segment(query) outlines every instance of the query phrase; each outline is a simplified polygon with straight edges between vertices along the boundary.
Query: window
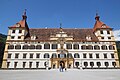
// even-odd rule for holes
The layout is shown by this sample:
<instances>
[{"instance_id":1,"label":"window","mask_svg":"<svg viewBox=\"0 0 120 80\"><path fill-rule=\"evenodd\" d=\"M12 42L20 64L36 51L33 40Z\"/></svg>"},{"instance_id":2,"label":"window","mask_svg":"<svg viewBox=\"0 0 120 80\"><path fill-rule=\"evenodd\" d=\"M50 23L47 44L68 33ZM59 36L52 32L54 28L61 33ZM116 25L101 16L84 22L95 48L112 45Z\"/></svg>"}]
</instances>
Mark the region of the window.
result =
<instances>
[{"instance_id":1,"label":"window","mask_svg":"<svg viewBox=\"0 0 120 80\"><path fill-rule=\"evenodd\" d=\"M42 46L41 45L37 45L36 48L37 49L42 49Z\"/></svg>"},{"instance_id":2,"label":"window","mask_svg":"<svg viewBox=\"0 0 120 80\"><path fill-rule=\"evenodd\" d=\"M79 62L75 62L75 65L78 69L79 63Z\"/></svg>"},{"instance_id":3,"label":"window","mask_svg":"<svg viewBox=\"0 0 120 80\"><path fill-rule=\"evenodd\" d=\"M66 58L66 54L60 53L62 54L58 54L58 58Z\"/></svg>"},{"instance_id":4,"label":"window","mask_svg":"<svg viewBox=\"0 0 120 80\"><path fill-rule=\"evenodd\" d=\"M108 62L103 63L105 64L106 68L110 65L109 64Z\"/></svg>"},{"instance_id":5,"label":"window","mask_svg":"<svg viewBox=\"0 0 120 80\"><path fill-rule=\"evenodd\" d=\"M88 45L87 47L86 45L86 49L91 50L93 49L93 46L92 45Z\"/></svg>"},{"instance_id":6,"label":"window","mask_svg":"<svg viewBox=\"0 0 120 80\"><path fill-rule=\"evenodd\" d=\"M45 53L44 56L44 58L49 58L49 54L47 53Z\"/></svg>"},{"instance_id":7,"label":"window","mask_svg":"<svg viewBox=\"0 0 120 80\"><path fill-rule=\"evenodd\" d=\"M104 58L107 58L107 54L104 54Z\"/></svg>"},{"instance_id":8,"label":"window","mask_svg":"<svg viewBox=\"0 0 120 80\"><path fill-rule=\"evenodd\" d=\"M73 44L69 43L67 44L66 45L67 50L68 49L72 49L72 45Z\"/></svg>"},{"instance_id":9,"label":"window","mask_svg":"<svg viewBox=\"0 0 120 80\"><path fill-rule=\"evenodd\" d=\"M45 43L44 45L44 49L50 49L50 44L49 43Z\"/></svg>"},{"instance_id":10,"label":"window","mask_svg":"<svg viewBox=\"0 0 120 80\"><path fill-rule=\"evenodd\" d=\"M86 69L88 65L88 62L84 62L84 65Z\"/></svg>"},{"instance_id":11,"label":"window","mask_svg":"<svg viewBox=\"0 0 120 80\"><path fill-rule=\"evenodd\" d=\"M15 36L11 36L11 39L14 39Z\"/></svg>"},{"instance_id":12,"label":"window","mask_svg":"<svg viewBox=\"0 0 120 80\"><path fill-rule=\"evenodd\" d=\"M101 37L101 39L104 39L104 37Z\"/></svg>"},{"instance_id":13,"label":"window","mask_svg":"<svg viewBox=\"0 0 120 80\"><path fill-rule=\"evenodd\" d=\"M110 34L110 31L107 31L107 34Z\"/></svg>"},{"instance_id":14,"label":"window","mask_svg":"<svg viewBox=\"0 0 120 80\"><path fill-rule=\"evenodd\" d=\"M83 57L83 58L87 58L86 54L84 52Z\"/></svg>"},{"instance_id":15,"label":"window","mask_svg":"<svg viewBox=\"0 0 120 80\"><path fill-rule=\"evenodd\" d=\"M30 47L27 45L23 45L23 49L28 49Z\"/></svg>"},{"instance_id":16,"label":"window","mask_svg":"<svg viewBox=\"0 0 120 80\"><path fill-rule=\"evenodd\" d=\"M30 58L33 58L33 54L30 54Z\"/></svg>"},{"instance_id":17,"label":"window","mask_svg":"<svg viewBox=\"0 0 120 80\"><path fill-rule=\"evenodd\" d=\"M55 53L53 53L52 56L52 58L57 58L57 54Z\"/></svg>"},{"instance_id":18,"label":"window","mask_svg":"<svg viewBox=\"0 0 120 80\"><path fill-rule=\"evenodd\" d=\"M103 31L100 31L101 34L103 34Z\"/></svg>"},{"instance_id":19,"label":"window","mask_svg":"<svg viewBox=\"0 0 120 80\"><path fill-rule=\"evenodd\" d=\"M35 45L31 45L30 44L29 49L35 49Z\"/></svg>"},{"instance_id":20,"label":"window","mask_svg":"<svg viewBox=\"0 0 120 80\"><path fill-rule=\"evenodd\" d=\"M95 45L94 48L96 50L100 50L100 47L97 45Z\"/></svg>"},{"instance_id":21,"label":"window","mask_svg":"<svg viewBox=\"0 0 120 80\"><path fill-rule=\"evenodd\" d=\"M9 68L10 64L10 62L7 62L7 68Z\"/></svg>"},{"instance_id":22,"label":"window","mask_svg":"<svg viewBox=\"0 0 120 80\"><path fill-rule=\"evenodd\" d=\"M89 53L89 58L93 58L91 53L90 55Z\"/></svg>"},{"instance_id":23,"label":"window","mask_svg":"<svg viewBox=\"0 0 120 80\"><path fill-rule=\"evenodd\" d=\"M29 62L29 68L32 68L32 62Z\"/></svg>"},{"instance_id":24,"label":"window","mask_svg":"<svg viewBox=\"0 0 120 80\"><path fill-rule=\"evenodd\" d=\"M11 58L11 55L13 54L8 54L8 58Z\"/></svg>"},{"instance_id":25,"label":"window","mask_svg":"<svg viewBox=\"0 0 120 80\"><path fill-rule=\"evenodd\" d=\"M109 45L109 50L114 50L115 48L113 45Z\"/></svg>"},{"instance_id":26,"label":"window","mask_svg":"<svg viewBox=\"0 0 120 80\"><path fill-rule=\"evenodd\" d=\"M15 33L15 30L12 30L12 33Z\"/></svg>"},{"instance_id":27,"label":"window","mask_svg":"<svg viewBox=\"0 0 120 80\"><path fill-rule=\"evenodd\" d=\"M52 49L57 49L58 48L57 44L52 44Z\"/></svg>"},{"instance_id":28,"label":"window","mask_svg":"<svg viewBox=\"0 0 120 80\"><path fill-rule=\"evenodd\" d=\"M108 37L108 39L111 39L111 37Z\"/></svg>"},{"instance_id":29,"label":"window","mask_svg":"<svg viewBox=\"0 0 120 80\"><path fill-rule=\"evenodd\" d=\"M40 58L40 53L37 53L36 56L36 58Z\"/></svg>"},{"instance_id":30,"label":"window","mask_svg":"<svg viewBox=\"0 0 120 80\"><path fill-rule=\"evenodd\" d=\"M74 44L73 47L73 49L79 49L79 44Z\"/></svg>"},{"instance_id":31,"label":"window","mask_svg":"<svg viewBox=\"0 0 120 80\"><path fill-rule=\"evenodd\" d=\"M15 55L15 58L18 58L19 56L19 54L17 52Z\"/></svg>"},{"instance_id":32,"label":"window","mask_svg":"<svg viewBox=\"0 0 120 80\"><path fill-rule=\"evenodd\" d=\"M105 45L103 45L101 46L102 50L107 50L107 46Z\"/></svg>"},{"instance_id":33,"label":"window","mask_svg":"<svg viewBox=\"0 0 120 80\"><path fill-rule=\"evenodd\" d=\"M96 58L99 58L99 54L96 54Z\"/></svg>"},{"instance_id":34,"label":"window","mask_svg":"<svg viewBox=\"0 0 120 80\"><path fill-rule=\"evenodd\" d=\"M40 67L39 66L39 62L36 62L36 68Z\"/></svg>"},{"instance_id":35,"label":"window","mask_svg":"<svg viewBox=\"0 0 120 80\"><path fill-rule=\"evenodd\" d=\"M90 65L92 69L94 65L94 62L90 62Z\"/></svg>"},{"instance_id":36,"label":"window","mask_svg":"<svg viewBox=\"0 0 120 80\"><path fill-rule=\"evenodd\" d=\"M8 45L8 49L14 49L14 45Z\"/></svg>"},{"instance_id":37,"label":"window","mask_svg":"<svg viewBox=\"0 0 120 80\"><path fill-rule=\"evenodd\" d=\"M100 64L102 63L98 62L97 63L98 68L102 65Z\"/></svg>"},{"instance_id":38,"label":"window","mask_svg":"<svg viewBox=\"0 0 120 80\"><path fill-rule=\"evenodd\" d=\"M86 49L86 45L82 45L81 48L81 49L85 50Z\"/></svg>"},{"instance_id":39,"label":"window","mask_svg":"<svg viewBox=\"0 0 120 80\"><path fill-rule=\"evenodd\" d=\"M23 56L23 58L26 58L26 55L28 54L24 53Z\"/></svg>"},{"instance_id":40,"label":"window","mask_svg":"<svg viewBox=\"0 0 120 80\"><path fill-rule=\"evenodd\" d=\"M80 55L77 53L75 53L74 56L74 58L80 58Z\"/></svg>"},{"instance_id":41,"label":"window","mask_svg":"<svg viewBox=\"0 0 120 80\"><path fill-rule=\"evenodd\" d=\"M112 52L111 57L112 58L114 58L114 54Z\"/></svg>"},{"instance_id":42,"label":"window","mask_svg":"<svg viewBox=\"0 0 120 80\"><path fill-rule=\"evenodd\" d=\"M19 33L22 33L22 30L19 30Z\"/></svg>"},{"instance_id":43,"label":"window","mask_svg":"<svg viewBox=\"0 0 120 80\"><path fill-rule=\"evenodd\" d=\"M18 39L21 39L21 36L18 36Z\"/></svg>"},{"instance_id":44,"label":"window","mask_svg":"<svg viewBox=\"0 0 120 80\"><path fill-rule=\"evenodd\" d=\"M23 68L25 68L26 64L26 62L23 62Z\"/></svg>"},{"instance_id":45,"label":"window","mask_svg":"<svg viewBox=\"0 0 120 80\"><path fill-rule=\"evenodd\" d=\"M17 45L16 44L15 49L21 49L21 45Z\"/></svg>"},{"instance_id":46,"label":"window","mask_svg":"<svg viewBox=\"0 0 120 80\"><path fill-rule=\"evenodd\" d=\"M112 62L112 64L115 68L116 65L116 62Z\"/></svg>"},{"instance_id":47,"label":"window","mask_svg":"<svg viewBox=\"0 0 120 80\"><path fill-rule=\"evenodd\" d=\"M67 56L67 58L73 58L72 54L70 53L68 53Z\"/></svg>"},{"instance_id":48,"label":"window","mask_svg":"<svg viewBox=\"0 0 120 80\"><path fill-rule=\"evenodd\" d=\"M14 62L14 67L15 69L17 67L17 63L19 62Z\"/></svg>"}]
</instances>

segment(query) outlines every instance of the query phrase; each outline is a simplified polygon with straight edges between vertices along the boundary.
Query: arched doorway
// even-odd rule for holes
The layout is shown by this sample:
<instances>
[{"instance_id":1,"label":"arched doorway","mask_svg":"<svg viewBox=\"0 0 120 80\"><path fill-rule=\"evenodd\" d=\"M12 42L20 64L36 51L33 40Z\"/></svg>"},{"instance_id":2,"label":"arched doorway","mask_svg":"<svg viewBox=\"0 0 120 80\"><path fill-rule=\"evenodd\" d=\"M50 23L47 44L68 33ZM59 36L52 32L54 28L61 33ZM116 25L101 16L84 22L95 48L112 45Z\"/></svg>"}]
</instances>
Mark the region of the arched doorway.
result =
<instances>
[{"instance_id":1,"label":"arched doorway","mask_svg":"<svg viewBox=\"0 0 120 80\"><path fill-rule=\"evenodd\" d=\"M59 61L59 68L60 66L64 68L65 68L65 61Z\"/></svg>"}]
</instances>

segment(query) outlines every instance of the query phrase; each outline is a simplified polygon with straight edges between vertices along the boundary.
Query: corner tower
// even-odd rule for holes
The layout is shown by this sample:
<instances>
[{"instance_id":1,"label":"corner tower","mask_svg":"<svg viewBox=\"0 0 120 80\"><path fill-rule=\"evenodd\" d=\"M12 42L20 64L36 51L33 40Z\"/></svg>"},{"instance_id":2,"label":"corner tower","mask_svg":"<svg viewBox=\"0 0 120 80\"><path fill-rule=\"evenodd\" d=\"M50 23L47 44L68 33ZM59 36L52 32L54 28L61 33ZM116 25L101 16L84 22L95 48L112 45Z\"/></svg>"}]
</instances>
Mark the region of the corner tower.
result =
<instances>
[{"instance_id":1,"label":"corner tower","mask_svg":"<svg viewBox=\"0 0 120 80\"><path fill-rule=\"evenodd\" d=\"M21 20L14 25L9 27L8 34L5 47L3 60L2 64L2 68L7 68L7 63L8 53L8 51L9 53L8 48L14 48L13 44L14 45L16 43L18 45L22 44L19 42L22 42L25 38L29 36L29 28L27 22L26 10L25 10L22 16L22 20ZM20 48L19 46L18 48Z\"/></svg>"}]
</instances>

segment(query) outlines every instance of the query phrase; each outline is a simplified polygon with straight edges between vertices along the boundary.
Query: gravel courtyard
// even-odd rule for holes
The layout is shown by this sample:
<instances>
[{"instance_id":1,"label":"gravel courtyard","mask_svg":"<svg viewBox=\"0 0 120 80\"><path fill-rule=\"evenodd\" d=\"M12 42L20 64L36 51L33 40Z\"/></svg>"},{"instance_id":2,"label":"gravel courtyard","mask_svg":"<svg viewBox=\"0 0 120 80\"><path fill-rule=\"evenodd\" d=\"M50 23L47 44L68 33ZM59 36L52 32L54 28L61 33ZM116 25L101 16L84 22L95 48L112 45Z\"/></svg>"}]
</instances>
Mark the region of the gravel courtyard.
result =
<instances>
[{"instance_id":1,"label":"gravel courtyard","mask_svg":"<svg viewBox=\"0 0 120 80\"><path fill-rule=\"evenodd\" d=\"M120 80L120 69L116 69L106 70L105 69L101 70L82 70L74 69L68 70L65 72L59 72L59 70L57 69L53 69L55 70L0 70L0 80Z\"/></svg>"}]
</instances>

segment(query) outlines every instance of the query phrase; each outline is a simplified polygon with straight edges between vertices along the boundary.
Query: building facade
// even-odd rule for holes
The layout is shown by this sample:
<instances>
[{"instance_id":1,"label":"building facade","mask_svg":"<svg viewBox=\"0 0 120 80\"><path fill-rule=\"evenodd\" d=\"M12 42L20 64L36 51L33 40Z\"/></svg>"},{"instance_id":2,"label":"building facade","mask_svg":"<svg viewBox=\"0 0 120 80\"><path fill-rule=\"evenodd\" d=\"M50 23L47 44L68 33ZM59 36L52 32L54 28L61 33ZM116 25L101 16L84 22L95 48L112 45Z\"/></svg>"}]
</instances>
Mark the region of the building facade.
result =
<instances>
[{"instance_id":1,"label":"building facade","mask_svg":"<svg viewBox=\"0 0 120 80\"><path fill-rule=\"evenodd\" d=\"M4 55L3 59L2 68L23 68L21 69L28 68L47 68L45 67L54 68L59 68L61 63L63 67L70 68L110 68L119 67L119 61L117 52L116 45L113 33L111 28L99 20L100 17L96 13L95 21L96 19L95 24L93 28L83 29L69 28L71 29L55 28L40 28L36 29L30 28L28 27L27 20L26 12L24 12L24 14L22 16L22 20L21 20L17 23L14 25L9 27Z\"/></svg>"}]
</instances>

